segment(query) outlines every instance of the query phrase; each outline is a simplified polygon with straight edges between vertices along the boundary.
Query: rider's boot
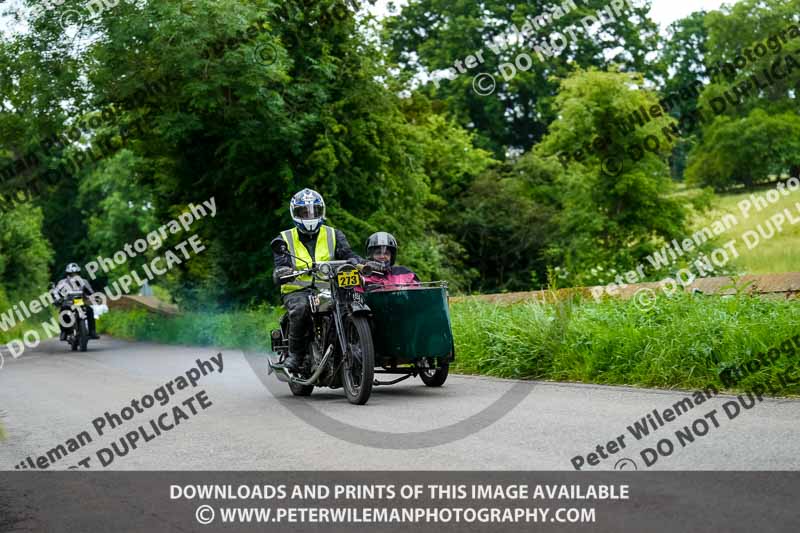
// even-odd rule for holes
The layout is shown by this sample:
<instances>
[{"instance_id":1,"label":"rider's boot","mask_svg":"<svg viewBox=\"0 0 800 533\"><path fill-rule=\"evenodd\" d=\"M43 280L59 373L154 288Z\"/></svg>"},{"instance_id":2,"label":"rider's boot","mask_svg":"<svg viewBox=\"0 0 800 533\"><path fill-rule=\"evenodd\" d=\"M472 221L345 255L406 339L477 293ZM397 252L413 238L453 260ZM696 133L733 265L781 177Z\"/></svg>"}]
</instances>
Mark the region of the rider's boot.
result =
<instances>
[{"instance_id":1,"label":"rider's boot","mask_svg":"<svg viewBox=\"0 0 800 533\"><path fill-rule=\"evenodd\" d=\"M60 339L61 341L65 341L67 338L67 334L65 330L63 329L61 329L60 335Z\"/></svg>"},{"instance_id":2,"label":"rider's boot","mask_svg":"<svg viewBox=\"0 0 800 533\"><path fill-rule=\"evenodd\" d=\"M303 346L305 342L305 339L299 339L295 338L290 335L289 340L289 353L282 365L284 368L293 372L298 372L302 366L304 355Z\"/></svg>"},{"instance_id":3,"label":"rider's boot","mask_svg":"<svg viewBox=\"0 0 800 533\"><path fill-rule=\"evenodd\" d=\"M289 352L288 356L287 356L282 365L285 369L294 372L298 372L302 364L303 358L302 356L292 352Z\"/></svg>"}]
</instances>

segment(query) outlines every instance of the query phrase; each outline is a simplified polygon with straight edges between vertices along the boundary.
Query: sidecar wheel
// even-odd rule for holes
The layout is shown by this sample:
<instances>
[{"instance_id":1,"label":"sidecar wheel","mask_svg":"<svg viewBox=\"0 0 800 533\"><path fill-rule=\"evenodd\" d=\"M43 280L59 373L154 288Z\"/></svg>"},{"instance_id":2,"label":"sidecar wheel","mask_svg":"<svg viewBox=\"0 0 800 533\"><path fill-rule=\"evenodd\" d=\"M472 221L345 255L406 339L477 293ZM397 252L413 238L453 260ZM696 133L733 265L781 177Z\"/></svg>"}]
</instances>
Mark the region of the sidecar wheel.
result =
<instances>
[{"instance_id":1,"label":"sidecar wheel","mask_svg":"<svg viewBox=\"0 0 800 533\"><path fill-rule=\"evenodd\" d=\"M290 382L289 381L289 386L294 396L310 396L314 389L314 385L302 385Z\"/></svg>"},{"instance_id":2,"label":"sidecar wheel","mask_svg":"<svg viewBox=\"0 0 800 533\"><path fill-rule=\"evenodd\" d=\"M374 379L374 347L369 322L363 317L355 316L345 322L346 342L351 353L345 355L345 360L341 370L344 389L349 402L356 405L365 405L370 397Z\"/></svg>"},{"instance_id":3,"label":"sidecar wheel","mask_svg":"<svg viewBox=\"0 0 800 533\"><path fill-rule=\"evenodd\" d=\"M440 368L433 370L432 369L424 370L420 373L420 377L427 387L439 387L444 384L449 374L449 364L443 364Z\"/></svg>"}]
</instances>

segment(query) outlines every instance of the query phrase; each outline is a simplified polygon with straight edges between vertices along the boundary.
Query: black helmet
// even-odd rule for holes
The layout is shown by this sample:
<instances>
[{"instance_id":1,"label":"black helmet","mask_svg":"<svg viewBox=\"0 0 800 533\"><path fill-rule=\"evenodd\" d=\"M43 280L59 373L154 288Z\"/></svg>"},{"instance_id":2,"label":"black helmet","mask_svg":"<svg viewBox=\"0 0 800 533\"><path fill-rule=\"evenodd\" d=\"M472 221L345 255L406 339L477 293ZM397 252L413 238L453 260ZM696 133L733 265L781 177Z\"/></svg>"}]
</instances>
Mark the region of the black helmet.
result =
<instances>
[{"instance_id":1,"label":"black helmet","mask_svg":"<svg viewBox=\"0 0 800 533\"><path fill-rule=\"evenodd\" d=\"M367 257L370 259L377 248L386 247L390 253L391 257L390 265L394 265L396 260L397 250L398 247L397 242L394 236L387 232L376 232L369 237L366 242L366 249Z\"/></svg>"}]
</instances>

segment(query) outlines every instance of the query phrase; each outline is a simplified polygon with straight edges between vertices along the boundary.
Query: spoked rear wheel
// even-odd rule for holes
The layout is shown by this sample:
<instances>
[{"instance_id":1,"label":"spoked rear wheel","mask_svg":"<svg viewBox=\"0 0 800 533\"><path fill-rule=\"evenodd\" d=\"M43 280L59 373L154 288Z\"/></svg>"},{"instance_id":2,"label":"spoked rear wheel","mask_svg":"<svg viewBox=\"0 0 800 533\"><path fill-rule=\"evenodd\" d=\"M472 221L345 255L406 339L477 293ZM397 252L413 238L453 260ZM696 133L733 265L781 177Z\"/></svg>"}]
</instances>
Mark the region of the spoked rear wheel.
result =
<instances>
[{"instance_id":1,"label":"spoked rear wheel","mask_svg":"<svg viewBox=\"0 0 800 533\"><path fill-rule=\"evenodd\" d=\"M374 347L368 320L363 317L351 317L345 321L346 344L348 348L348 353L344 354L344 363L342 367L342 381L347 398L352 404L363 405L369 400L374 380Z\"/></svg>"}]
</instances>

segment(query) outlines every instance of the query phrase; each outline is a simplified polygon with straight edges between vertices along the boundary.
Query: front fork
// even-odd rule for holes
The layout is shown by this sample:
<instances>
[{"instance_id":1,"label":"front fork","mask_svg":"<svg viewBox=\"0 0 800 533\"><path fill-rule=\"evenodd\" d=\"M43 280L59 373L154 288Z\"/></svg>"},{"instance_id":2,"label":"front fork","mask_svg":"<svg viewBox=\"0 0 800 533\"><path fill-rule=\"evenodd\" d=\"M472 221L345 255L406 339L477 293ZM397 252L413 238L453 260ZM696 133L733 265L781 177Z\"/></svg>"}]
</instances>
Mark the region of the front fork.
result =
<instances>
[{"instance_id":1,"label":"front fork","mask_svg":"<svg viewBox=\"0 0 800 533\"><path fill-rule=\"evenodd\" d=\"M344 358L347 359L348 350L346 330L344 326L344 317L367 316L369 313L369 309L366 305L359 301L349 302L349 309L344 303L338 302L335 313L335 322L342 352ZM360 359L360 355L355 356Z\"/></svg>"}]
</instances>

